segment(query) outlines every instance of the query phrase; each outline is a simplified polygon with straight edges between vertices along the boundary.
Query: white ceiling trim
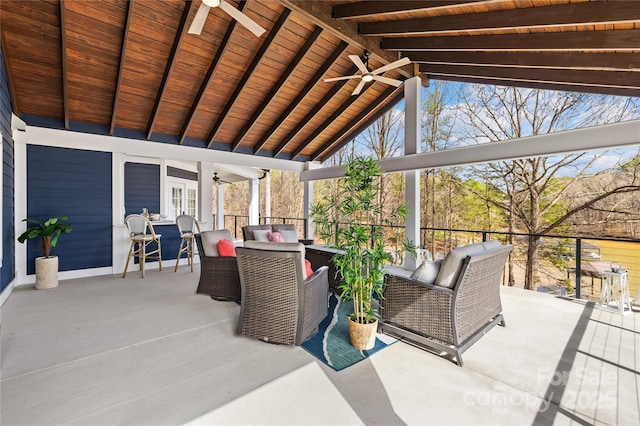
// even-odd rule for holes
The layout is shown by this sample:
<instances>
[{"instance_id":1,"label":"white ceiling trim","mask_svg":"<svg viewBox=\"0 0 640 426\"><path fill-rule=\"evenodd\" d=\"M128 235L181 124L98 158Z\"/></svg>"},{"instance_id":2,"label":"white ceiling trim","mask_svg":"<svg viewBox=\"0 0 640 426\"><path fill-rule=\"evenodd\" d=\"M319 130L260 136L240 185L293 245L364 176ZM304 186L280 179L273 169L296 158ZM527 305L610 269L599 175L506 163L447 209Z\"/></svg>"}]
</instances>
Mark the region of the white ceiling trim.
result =
<instances>
[{"instance_id":1,"label":"white ceiling trim","mask_svg":"<svg viewBox=\"0 0 640 426\"><path fill-rule=\"evenodd\" d=\"M379 160L380 168L387 172L396 172L414 170L432 169L535 157L542 157L563 154L619 148L633 146L640 146L640 120L630 121L572 130L484 144L435 152L428 152ZM312 181L344 177L344 168L339 166L303 171L301 175L301 181Z\"/></svg>"},{"instance_id":2,"label":"white ceiling trim","mask_svg":"<svg viewBox=\"0 0 640 426\"><path fill-rule=\"evenodd\" d=\"M30 126L26 126L26 143L30 144L116 153L122 153L130 156L198 162L200 161L220 164L300 172L305 168L305 163L296 161L279 159L194 147L109 136L84 133Z\"/></svg>"}]
</instances>

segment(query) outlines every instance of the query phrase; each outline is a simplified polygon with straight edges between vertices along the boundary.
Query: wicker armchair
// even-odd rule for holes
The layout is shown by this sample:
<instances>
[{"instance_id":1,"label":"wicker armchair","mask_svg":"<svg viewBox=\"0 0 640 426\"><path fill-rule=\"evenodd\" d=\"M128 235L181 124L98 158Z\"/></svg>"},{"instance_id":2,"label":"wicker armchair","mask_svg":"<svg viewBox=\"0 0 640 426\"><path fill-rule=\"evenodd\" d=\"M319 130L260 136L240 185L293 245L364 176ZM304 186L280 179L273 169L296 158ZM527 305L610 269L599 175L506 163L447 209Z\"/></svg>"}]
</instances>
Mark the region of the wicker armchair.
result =
<instances>
[{"instance_id":1,"label":"wicker armchair","mask_svg":"<svg viewBox=\"0 0 640 426\"><path fill-rule=\"evenodd\" d=\"M328 310L328 270L326 266L318 268L313 275L305 279L304 274L304 246L300 243L266 243L247 241L244 248L237 248L238 264L242 289L242 299L240 316L237 329L239 334L274 343L299 345L316 334L320 322L326 317Z\"/></svg>"},{"instance_id":2,"label":"wicker armchair","mask_svg":"<svg viewBox=\"0 0 640 426\"><path fill-rule=\"evenodd\" d=\"M239 301L241 298L241 289L236 257L222 257L218 255L217 246L218 241L222 239L232 240L231 234L229 230L223 229L224 230L206 231L195 235L200 261L200 278L196 293L210 295L212 299L223 301Z\"/></svg>"},{"instance_id":3,"label":"wicker armchair","mask_svg":"<svg viewBox=\"0 0 640 426\"><path fill-rule=\"evenodd\" d=\"M481 337L497 324L504 326L500 295L500 282L505 264L512 249L512 245L503 245L495 248L467 255L463 262L453 288L447 288L436 284L431 285L405 277L390 274L386 276L386 286L381 304L382 321L381 326L383 332L405 338L417 345L437 353L445 353L461 367L463 363L461 355Z\"/></svg>"}]
</instances>

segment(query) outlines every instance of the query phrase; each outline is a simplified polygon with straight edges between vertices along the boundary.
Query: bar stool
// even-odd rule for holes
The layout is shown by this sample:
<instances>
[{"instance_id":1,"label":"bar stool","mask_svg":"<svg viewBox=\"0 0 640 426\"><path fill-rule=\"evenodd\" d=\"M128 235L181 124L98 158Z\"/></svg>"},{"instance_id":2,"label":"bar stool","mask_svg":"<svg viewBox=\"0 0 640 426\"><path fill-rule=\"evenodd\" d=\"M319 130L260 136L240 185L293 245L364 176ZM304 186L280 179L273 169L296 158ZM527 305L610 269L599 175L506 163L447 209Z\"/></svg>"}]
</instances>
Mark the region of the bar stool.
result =
<instances>
[{"instance_id":1,"label":"bar stool","mask_svg":"<svg viewBox=\"0 0 640 426\"><path fill-rule=\"evenodd\" d=\"M133 214L125 217L125 223L129 231L131 240L131 244L123 275L123 278L125 278L129 262L132 258L139 257L140 270L143 278L145 273L145 262L147 258L157 259L159 263L159 269L162 270L161 247L161 241L160 243L161 234L156 234L150 221L142 215L138 214ZM147 251L147 246L155 241L157 244L156 250Z\"/></svg>"},{"instance_id":2,"label":"bar stool","mask_svg":"<svg viewBox=\"0 0 640 426\"><path fill-rule=\"evenodd\" d=\"M188 263L191 268L191 272L193 272L194 246L194 236L196 232L200 233L199 225L194 217L187 215L179 215L176 219L176 224L180 234L181 239L180 246L174 270L176 272L182 255L187 254Z\"/></svg>"}]
</instances>

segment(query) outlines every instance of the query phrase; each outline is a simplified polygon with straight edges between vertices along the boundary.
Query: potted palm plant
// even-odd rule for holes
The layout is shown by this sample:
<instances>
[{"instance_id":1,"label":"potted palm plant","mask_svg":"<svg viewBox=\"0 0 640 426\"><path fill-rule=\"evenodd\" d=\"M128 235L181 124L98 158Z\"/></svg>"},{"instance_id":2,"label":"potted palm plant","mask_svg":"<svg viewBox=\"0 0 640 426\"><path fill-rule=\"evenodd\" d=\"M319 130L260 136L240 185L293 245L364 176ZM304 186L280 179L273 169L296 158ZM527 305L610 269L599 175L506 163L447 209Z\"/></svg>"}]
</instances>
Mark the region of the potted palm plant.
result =
<instances>
[{"instance_id":1,"label":"potted palm plant","mask_svg":"<svg viewBox=\"0 0 640 426\"><path fill-rule=\"evenodd\" d=\"M44 252L44 257L35 258L36 284L36 289L48 289L58 286L58 256L50 256L51 248L56 246L59 236L63 233L70 233L73 228L70 224L62 221L68 220L67 216L51 217L43 222L34 219L28 218L22 220L28 224L27 228L18 238L18 242L23 243L28 239L41 238Z\"/></svg>"},{"instance_id":2,"label":"potted palm plant","mask_svg":"<svg viewBox=\"0 0 640 426\"><path fill-rule=\"evenodd\" d=\"M315 224L316 229L328 247L339 250L332 260L341 279L338 288L341 292L340 299L353 301L353 312L349 317L349 325L351 344L358 349L370 349L374 347L379 315L375 299L382 297L386 264L392 260L385 249L383 228L379 226L372 226L382 218L382 225L392 225L390 218L403 219L407 216L405 206L400 206L389 214L383 214L382 206L379 201L379 177L382 173L376 161L368 157L355 157L345 167L346 177L340 180L337 192L324 197L312 206L310 215ZM404 249L415 254L415 248L412 243L404 241Z\"/></svg>"}]
</instances>

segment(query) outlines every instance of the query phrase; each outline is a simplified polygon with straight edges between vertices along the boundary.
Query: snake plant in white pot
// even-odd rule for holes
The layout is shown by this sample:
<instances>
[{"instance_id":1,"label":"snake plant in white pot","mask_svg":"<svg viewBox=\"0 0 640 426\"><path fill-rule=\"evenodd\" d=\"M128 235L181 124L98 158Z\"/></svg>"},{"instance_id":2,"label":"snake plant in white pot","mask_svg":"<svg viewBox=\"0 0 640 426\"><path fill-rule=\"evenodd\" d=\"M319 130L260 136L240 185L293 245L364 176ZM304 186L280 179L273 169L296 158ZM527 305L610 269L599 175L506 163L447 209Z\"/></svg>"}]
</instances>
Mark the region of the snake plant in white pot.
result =
<instances>
[{"instance_id":1,"label":"snake plant in white pot","mask_svg":"<svg viewBox=\"0 0 640 426\"><path fill-rule=\"evenodd\" d=\"M341 279L338 288L341 292L340 299L353 301L353 312L349 317L349 325L351 344L358 349L370 349L374 347L379 315L375 299L382 297L386 264L392 260L385 249L383 227L373 225L382 218L386 218L381 225L392 225L390 218L405 220L407 210L403 205L384 215L383 207L379 201L379 177L383 173L379 168L377 162L371 158L355 157L345 166L346 178L340 179L337 193L325 196L311 207L311 216L317 231L328 246L339 250L332 260ZM410 242L405 242L403 247L410 252L415 252L415 248Z\"/></svg>"}]
</instances>

